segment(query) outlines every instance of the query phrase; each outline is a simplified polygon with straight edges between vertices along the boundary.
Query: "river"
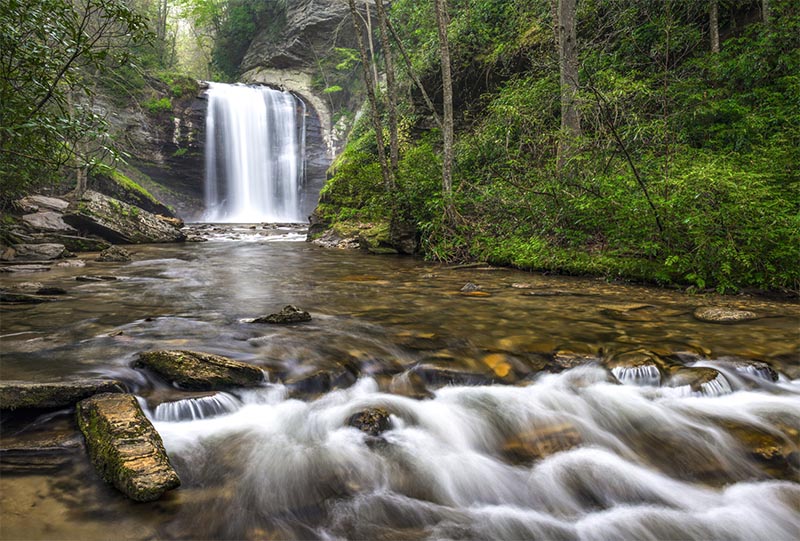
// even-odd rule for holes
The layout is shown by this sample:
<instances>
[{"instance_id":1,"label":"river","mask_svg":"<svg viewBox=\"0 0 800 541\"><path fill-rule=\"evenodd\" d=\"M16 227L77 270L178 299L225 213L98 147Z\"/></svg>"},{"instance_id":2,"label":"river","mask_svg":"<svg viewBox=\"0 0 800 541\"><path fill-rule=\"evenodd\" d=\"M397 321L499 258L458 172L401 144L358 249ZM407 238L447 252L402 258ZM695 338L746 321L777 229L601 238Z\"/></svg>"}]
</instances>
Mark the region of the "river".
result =
<instances>
[{"instance_id":1,"label":"river","mask_svg":"<svg viewBox=\"0 0 800 541\"><path fill-rule=\"evenodd\" d=\"M87 262L85 267L60 267L46 273L2 276L3 288L28 280L65 288L69 294L52 303L2 306L2 379L39 380L85 376L118 378L136 393L162 438L183 485L157 502L137 505L104 484L91 467L69 410L34 418L3 418L4 458L0 478L0 535L1 539L792 539L800 529L800 367L799 306L794 302L747 297L691 296L675 291L479 266L447 267L413 259L325 249L303 242L302 230L269 226L197 227L212 240L203 243L132 246L132 263ZM138 353L149 349L188 349L220 354L264 367L270 381L262 388L210 396L180 391L129 365ZM391 428L372 439L344 423L354 412L380 406L391 412ZM728 326L698 321L692 312L705 304L751 310L761 318ZM275 312L290 303L311 312L312 322L287 326L254 325L248 319ZM715 367L723 376L695 387L678 381L691 366ZM57 449L26 460L7 449L52 445ZM115 281L79 282L77 275L114 275Z\"/></svg>"}]
</instances>

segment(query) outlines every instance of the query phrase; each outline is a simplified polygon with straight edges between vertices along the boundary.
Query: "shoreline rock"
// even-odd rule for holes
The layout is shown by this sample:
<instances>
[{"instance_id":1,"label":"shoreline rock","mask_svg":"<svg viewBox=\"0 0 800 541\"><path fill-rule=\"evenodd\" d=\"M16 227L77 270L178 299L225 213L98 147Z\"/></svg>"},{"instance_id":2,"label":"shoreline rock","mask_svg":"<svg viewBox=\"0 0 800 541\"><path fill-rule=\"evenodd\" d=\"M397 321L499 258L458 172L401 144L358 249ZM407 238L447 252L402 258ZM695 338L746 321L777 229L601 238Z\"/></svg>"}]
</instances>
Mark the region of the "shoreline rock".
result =
<instances>
[{"instance_id":1,"label":"shoreline rock","mask_svg":"<svg viewBox=\"0 0 800 541\"><path fill-rule=\"evenodd\" d=\"M311 315L307 312L298 308L293 305L286 305L280 312L259 317L254 319L252 323L285 324L289 324L311 321Z\"/></svg>"},{"instance_id":2,"label":"shoreline rock","mask_svg":"<svg viewBox=\"0 0 800 541\"><path fill-rule=\"evenodd\" d=\"M78 402L76 417L79 427L84 435L91 461L102 478L133 500L144 502L157 500L167 491L180 486L180 479L171 465L160 436L142 411L134 395L128 394L101 394Z\"/></svg>"},{"instance_id":3,"label":"shoreline rock","mask_svg":"<svg viewBox=\"0 0 800 541\"><path fill-rule=\"evenodd\" d=\"M103 380L81 379L71 381L36 383L32 382L12 381L0 382L0 410L32 409L55 409L72 405L95 394L104 393L125 393L124 383L114 380Z\"/></svg>"}]
</instances>

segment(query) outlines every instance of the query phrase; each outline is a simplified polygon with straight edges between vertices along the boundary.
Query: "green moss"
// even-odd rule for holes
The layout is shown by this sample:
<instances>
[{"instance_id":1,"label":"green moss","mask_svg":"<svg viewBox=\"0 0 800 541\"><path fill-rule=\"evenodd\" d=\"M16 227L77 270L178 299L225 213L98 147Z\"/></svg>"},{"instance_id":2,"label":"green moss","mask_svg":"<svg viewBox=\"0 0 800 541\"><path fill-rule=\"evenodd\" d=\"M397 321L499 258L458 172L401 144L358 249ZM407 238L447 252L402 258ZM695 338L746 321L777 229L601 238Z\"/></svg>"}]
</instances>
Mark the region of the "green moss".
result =
<instances>
[{"instance_id":1,"label":"green moss","mask_svg":"<svg viewBox=\"0 0 800 541\"><path fill-rule=\"evenodd\" d=\"M143 197L151 202L158 204L158 200L148 191L143 187L121 172L117 169L110 171L109 175L112 180L124 188L128 191L133 192Z\"/></svg>"}]
</instances>

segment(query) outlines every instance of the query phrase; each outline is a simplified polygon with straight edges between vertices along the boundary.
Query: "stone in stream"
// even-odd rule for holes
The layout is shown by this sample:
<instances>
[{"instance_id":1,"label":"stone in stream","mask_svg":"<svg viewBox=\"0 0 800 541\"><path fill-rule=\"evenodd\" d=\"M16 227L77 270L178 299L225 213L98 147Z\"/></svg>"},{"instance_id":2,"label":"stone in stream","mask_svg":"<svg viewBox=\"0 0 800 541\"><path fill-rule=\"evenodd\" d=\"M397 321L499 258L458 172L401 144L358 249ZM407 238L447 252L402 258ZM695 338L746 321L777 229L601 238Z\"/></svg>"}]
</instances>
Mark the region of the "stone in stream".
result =
<instances>
[{"instance_id":1,"label":"stone in stream","mask_svg":"<svg viewBox=\"0 0 800 541\"><path fill-rule=\"evenodd\" d=\"M138 368L147 368L161 377L180 388L192 390L221 390L239 387L251 387L260 386L265 380L265 374L259 367L217 355L199 352L183 350L141 352L132 365Z\"/></svg>"},{"instance_id":2,"label":"stone in stream","mask_svg":"<svg viewBox=\"0 0 800 541\"><path fill-rule=\"evenodd\" d=\"M372 437L377 437L382 433L390 429L391 425L390 414L386 409L379 407L374 408L368 408L355 413L347 419L346 424L359 430Z\"/></svg>"},{"instance_id":3,"label":"stone in stream","mask_svg":"<svg viewBox=\"0 0 800 541\"><path fill-rule=\"evenodd\" d=\"M256 318L251 323L288 324L311 321L311 315L307 312L298 308L293 305L286 305L280 312Z\"/></svg>"},{"instance_id":4,"label":"stone in stream","mask_svg":"<svg viewBox=\"0 0 800 541\"><path fill-rule=\"evenodd\" d=\"M36 304L54 301L58 299L38 294L33 294L10 291L4 290L0 290L0 302L4 303L23 304Z\"/></svg>"},{"instance_id":5,"label":"stone in stream","mask_svg":"<svg viewBox=\"0 0 800 541\"><path fill-rule=\"evenodd\" d=\"M705 306L696 308L693 314L696 319L703 322L725 324L735 323L755 320L762 317L751 311L720 307Z\"/></svg>"},{"instance_id":6,"label":"stone in stream","mask_svg":"<svg viewBox=\"0 0 800 541\"><path fill-rule=\"evenodd\" d=\"M0 410L13 410L29 408L48 409L54 409L72 405L81 400L99 393L120 393L125 392L123 383L115 380L103 380L79 379L81 380L38 383L17 381L8 381L0 382Z\"/></svg>"},{"instance_id":7,"label":"stone in stream","mask_svg":"<svg viewBox=\"0 0 800 541\"><path fill-rule=\"evenodd\" d=\"M131 499L144 502L159 499L164 492L179 487L180 481L177 474L171 465L160 436L142 411L135 396L128 394L101 394L79 402L77 406L77 422L85 438L91 460L101 477Z\"/></svg>"},{"instance_id":8,"label":"stone in stream","mask_svg":"<svg viewBox=\"0 0 800 541\"><path fill-rule=\"evenodd\" d=\"M478 285L471 282L467 282L459 291L460 294L464 296L479 297L486 297L491 296L491 293L484 291L481 286Z\"/></svg>"},{"instance_id":9,"label":"stone in stream","mask_svg":"<svg viewBox=\"0 0 800 541\"><path fill-rule=\"evenodd\" d=\"M296 397L304 397L317 395L328 392L335 389L343 389L351 386L356 382L358 375L353 369L345 366L339 366L333 369L323 369L299 376L291 377L287 378L284 383L290 390L291 396Z\"/></svg>"},{"instance_id":10,"label":"stone in stream","mask_svg":"<svg viewBox=\"0 0 800 541\"><path fill-rule=\"evenodd\" d=\"M112 275L81 275L75 277L75 281L86 282L116 281L118 278Z\"/></svg>"},{"instance_id":11,"label":"stone in stream","mask_svg":"<svg viewBox=\"0 0 800 541\"><path fill-rule=\"evenodd\" d=\"M128 262L132 260L132 254L127 250L119 246L111 246L100 253L96 260L100 262Z\"/></svg>"},{"instance_id":12,"label":"stone in stream","mask_svg":"<svg viewBox=\"0 0 800 541\"><path fill-rule=\"evenodd\" d=\"M546 458L556 453L571 449L582 444L583 439L580 433L574 425L568 422L533 428L514 434L507 438L503 444L501 452L506 459L513 463L518 464L528 463Z\"/></svg>"},{"instance_id":13,"label":"stone in stream","mask_svg":"<svg viewBox=\"0 0 800 541\"><path fill-rule=\"evenodd\" d=\"M702 367L680 367L672 371L672 375L669 381L670 386L684 391L688 394L697 394L707 396L716 396L732 392L730 384L724 376L718 371L712 368Z\"/></svg>"}]
</instances>

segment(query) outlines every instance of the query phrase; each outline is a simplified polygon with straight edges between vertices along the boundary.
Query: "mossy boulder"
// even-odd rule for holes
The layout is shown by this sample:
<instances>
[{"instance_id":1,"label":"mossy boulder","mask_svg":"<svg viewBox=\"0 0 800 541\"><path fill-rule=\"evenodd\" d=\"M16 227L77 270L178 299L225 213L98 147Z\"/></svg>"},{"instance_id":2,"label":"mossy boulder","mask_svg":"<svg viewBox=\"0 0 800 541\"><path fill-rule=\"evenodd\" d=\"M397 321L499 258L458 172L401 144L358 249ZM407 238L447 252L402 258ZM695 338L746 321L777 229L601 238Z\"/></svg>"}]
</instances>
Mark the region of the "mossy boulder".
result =
<instances>
[{"instance_id":1,"label":"mossy boulder","mask_svg":"<svg viewBox=\"0 0 800 541\"><path fill-rule=\"evenodd\" d=\"M64 215L65 222L82 231L97 235L110 242L123 244L179 242L185 240L185 235L173 220L148 212L140 208L92 191L86 191L80 199L70 204L68 213Z\"/></svg>"},{"instance_id":2,"label":"mossy boulder","mask_svg":"<svg viewBox=\"0 0 800 541\"><path fill-rule=\"evenodd\" d=\"M259 367L217 355L199 352L183 350L141 352L132 366L150 370L179 388L202 391L221 390L239 387L253 387L261 385L265 379L264 372Z\"/></svg>"},{"instance_id":3,"label":"mossy boulder","mask_svg":"<svg viewBox=\"0 0 800 541\"><path fill-rule=\"evenodd\" d=\"M393 244L390 232L390 225L387 223L380 223L359 230L357 237L361 248L373 254L397 254L398 252Z\"/></svg>"},{"instance_id":4,"label":"mossy boulder","mask_svg":"<svg viewBox=\"0 0 800 541\"><path fill-rule=\"evenodd\" d=\"M38 383L17 381L0 382L0 410L35 409L54 409L72 405L92 395L103 393L121 393L125 392L123 383L115 380L102 380L82 379L80 380Z\"/></svg>"},{"instance_id":5,"label":"mossy boulder","mask_svg":"<svg viewBox=\"0 0 800 541\"><path fill-rule=\"evenodd\" d=\"M180 486L180 479L171 465L160 436L141 410L136 397L130 394L101 394L79 402L77 408L77 422L85 438L90 457L96 469L103 479L133 500L145 502L159 499L164 492Z\"/></svg>"}]
</instances>

